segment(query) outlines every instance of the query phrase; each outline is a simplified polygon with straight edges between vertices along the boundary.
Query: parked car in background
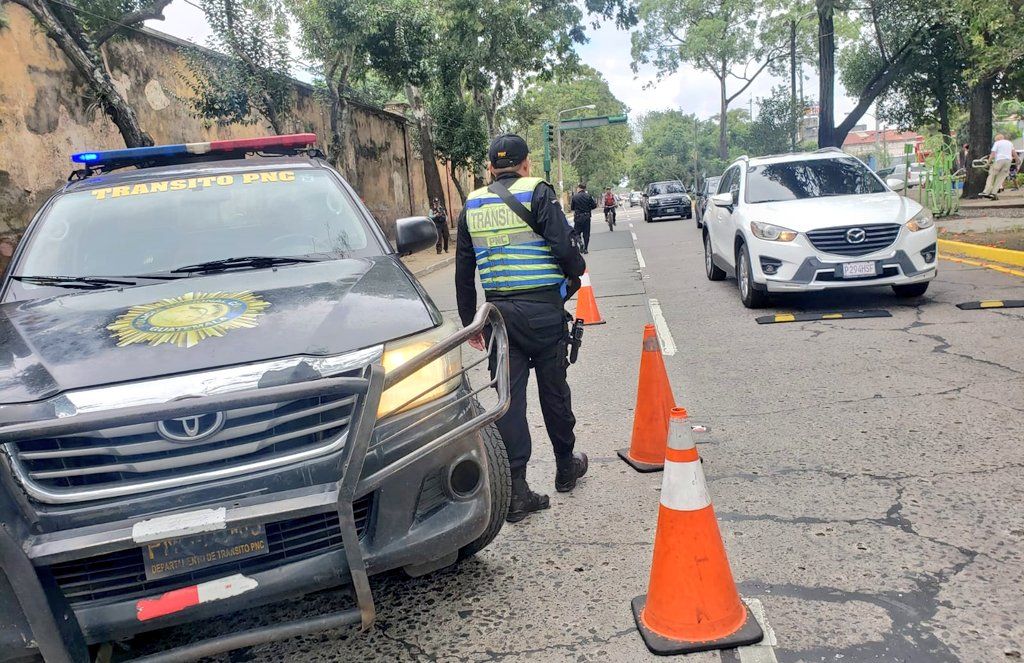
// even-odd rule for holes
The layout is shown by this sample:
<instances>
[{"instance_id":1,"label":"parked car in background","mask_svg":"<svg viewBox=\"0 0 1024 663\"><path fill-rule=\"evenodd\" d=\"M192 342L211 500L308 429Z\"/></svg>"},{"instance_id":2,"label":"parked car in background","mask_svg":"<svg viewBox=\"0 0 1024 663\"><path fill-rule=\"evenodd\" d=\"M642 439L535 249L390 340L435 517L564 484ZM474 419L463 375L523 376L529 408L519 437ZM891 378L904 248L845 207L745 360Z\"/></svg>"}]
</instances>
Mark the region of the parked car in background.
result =
<instances>
[{"instance_id":1,"label":"parked car in background","mask_svg":"<svg viewBox=\"0 0 1024 663\"><path fill-rule=\"evenodd\" d=\"M634 191L629 194L629 206L631 207L640 206L642 203L642 195L640 191Z\"/></svg>"},{"instance_id":2,"label":"parked car in background","mask_svg":"<svg viewBox=\"0 0 1024 663\"><path fill-rule=\"evenodd\" d=\"M928 171L925 165L920 163L913 163L909 164L899 164L883 169L877 171L877 175L882 179L898 179L903 181L907 188L913 188L921 185L924 178L926 178Z\"/></svg>"},{"instance_id":3,"label":"parked car in background","mask_svg":"<svg viewBox=\"0 0 1024 663\"><path fill-rule=\"evenodd\" d=\"M831 147L816 152L737 160L726 171L706 211L703 234L707 278L716 282L735 272L742 302L748 308L763 307L771 292L801 292L850 287L889 285L898 297L923 296L937 271L937 236L931 212L910 198L893 192L903 187L898 178L883 182L858 159Z\"/></svg>"},{"instance_id":4,"label":"parked car in background","mask_svg":"<svg viewBox=\"0 0 1024 663\"><path fill-rule=\"evenodd\" d=\"M715 176L713 177L706 177L697 195L694 205L694 216L697 228L702 228L704 224L702 220L710 197L717 189L721 176Z\"/></svg>"},{"instance_id":5,"label":"parked car in background","mask_svg":"<svg viewBox=\"0 0 1024 663\"><path fill-rule=\"evenodd\" d=\"M650 183L646 186L642 196L642 205L644 212L644 221L649 222L663 218L690 218L692 214L692 203L682 182L677 180Z\"/></svg>"}]
</instances>

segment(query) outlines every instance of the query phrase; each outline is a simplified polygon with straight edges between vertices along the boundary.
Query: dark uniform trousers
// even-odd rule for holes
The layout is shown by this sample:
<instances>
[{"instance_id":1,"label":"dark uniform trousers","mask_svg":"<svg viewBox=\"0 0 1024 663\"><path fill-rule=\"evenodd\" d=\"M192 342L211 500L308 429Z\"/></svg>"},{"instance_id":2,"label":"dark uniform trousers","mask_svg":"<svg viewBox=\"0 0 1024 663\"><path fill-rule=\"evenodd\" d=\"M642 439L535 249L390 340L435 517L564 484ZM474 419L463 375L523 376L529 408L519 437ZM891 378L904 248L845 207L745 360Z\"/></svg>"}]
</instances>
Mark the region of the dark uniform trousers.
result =
<instances>
[{"instance_id":1,"label":"dark uniform trousers","mask_svg":"<svg viewBox=\"0 0 1024 663\"><path fill-rule=\"evenodd\" d=\"M578 236L580 236L583 242L583 248L588 250L591 233L591 217L589 213L585 216L579 215L574 218L574 229Z\"/></svg>"},{"instance_id":2,"label":"dark uniform trousers","mask_svg":"<svg viewBox=\"0 0 1024 663\"><path fill-rule=\"evenodd\" d=\"M510 351L510 405L508 411L496 423L504 441L512 470L524 469L531 455L532 441L526 414L527 405L526 394L530 368L534 369L538 385L539 398L544 421L556 458L571 458L575 442L574 428L576 421L572 411L570 390L566 380L568 363L567 352L568 333L567 318L560 296L556 290L542 295L530 295L522 297L490 297L489 299L501 312L508 332Z\"/></svg>"}]
</instances>

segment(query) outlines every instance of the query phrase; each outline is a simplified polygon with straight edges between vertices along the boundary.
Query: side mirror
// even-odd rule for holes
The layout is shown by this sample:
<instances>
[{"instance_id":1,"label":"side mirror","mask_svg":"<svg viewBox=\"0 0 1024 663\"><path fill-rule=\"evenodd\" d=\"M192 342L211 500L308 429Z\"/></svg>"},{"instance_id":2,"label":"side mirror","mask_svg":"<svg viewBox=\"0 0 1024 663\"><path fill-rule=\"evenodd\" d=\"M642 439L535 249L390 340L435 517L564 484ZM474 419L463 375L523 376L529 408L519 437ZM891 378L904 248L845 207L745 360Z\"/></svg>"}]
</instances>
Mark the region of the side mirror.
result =
<instances>
[{"instance_id":1,"label":"side mirror","mask_svg":"<svg viewBox=\"0 0 1024 663\"><path fill-rule=\"evenodd\" d=\"M436 245L437 239L437 230L434 223L428 217L419 216L396 219L396 247L399 255L408 255Z\"/></svg>"},{"instance_id":2,"label":"side mirror","mask_svg":"<svg viewBox=\"0 0 1024 663\"><path fill-rule=\"evenodd\" d=\"M713 195L711 198L713 204L718 207L732 207L734 203L732 193L728 192L724 192Z\"/></svg>"},{"instance_id":3,"label":"side mirror","mask_svg":"<svg viewBox=\"0 0 1024 663\"><path fill-rule=\"evenodd\" d=\"M899 178L894 178L890 177L885 180L887 185L891 190L896 191L902 191L905 187L905 181Z\"/></svg>"}]
</instances>

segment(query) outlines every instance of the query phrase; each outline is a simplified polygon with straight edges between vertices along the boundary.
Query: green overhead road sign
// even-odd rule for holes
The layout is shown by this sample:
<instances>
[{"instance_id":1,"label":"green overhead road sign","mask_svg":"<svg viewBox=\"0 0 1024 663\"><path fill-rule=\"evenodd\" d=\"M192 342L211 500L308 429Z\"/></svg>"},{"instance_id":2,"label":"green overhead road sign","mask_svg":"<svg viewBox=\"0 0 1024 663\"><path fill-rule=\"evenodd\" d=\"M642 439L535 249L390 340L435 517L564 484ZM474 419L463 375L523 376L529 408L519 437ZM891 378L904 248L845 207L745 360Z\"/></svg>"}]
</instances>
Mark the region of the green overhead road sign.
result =
<instances>
[{"instance_id":1,"label":"green overhead road sign","mask_svg":"<svg viewBox=\"0 0 1024 663\"><path fill-rule=\"evenodd\" d=\"M607 116L561 120L559 124L560 130L564 131L568 130L592 128L615 124L624 124L629 120L626 114L621 115Z\"/></svg>"}]
</instances>

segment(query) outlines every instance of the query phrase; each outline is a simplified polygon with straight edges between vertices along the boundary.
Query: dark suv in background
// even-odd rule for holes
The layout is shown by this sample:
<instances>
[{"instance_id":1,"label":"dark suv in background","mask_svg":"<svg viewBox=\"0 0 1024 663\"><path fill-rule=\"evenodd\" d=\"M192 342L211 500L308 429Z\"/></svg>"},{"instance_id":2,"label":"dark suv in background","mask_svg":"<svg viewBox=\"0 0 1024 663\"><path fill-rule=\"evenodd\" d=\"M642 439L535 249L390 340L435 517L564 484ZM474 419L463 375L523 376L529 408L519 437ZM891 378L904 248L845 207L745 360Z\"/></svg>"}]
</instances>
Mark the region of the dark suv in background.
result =
<instances>
[{"instance_id":1,"label":"dark suv in background","mask_svg":"<svg viewBox=\"0 0 1024 663\"><path fill-rule=\"evenodd\" d=\"M721 176L705 177L694 204L694 216L697 228L703 228L703 219L710 197L716 193Z\"/></svg>"},{"instance_id":2,"label":"dark suv in background","mask_svg":"<svg viewBox=\"0 0 1024 663\"><path fill-rule=\"evenodd\" d=\"M691 200L683 183L677 180L650 183L645 187L642 198L642 204L644 215L644 220L648 222L665 218L692 218L692 207Z\"/></svg>"},{"instance_id":3,"label":"dark suv in background","mask_svg":"<svg viewBox=\"0 0 1024 663\"><path fill-rule=\"evenodd\" d=\"M335 586L353 585L358 607L224 636L165 652L162 660L181 661L303 633L374 621L368 576L398 568L418 576L474 554L495 538L508 510L510 481L507 457L493 422L508 406L507 338L498 311L485 303L472 325L461 330L445 319L398 256L435 245L437 231L425 216L396 221L397 253L354 191L313 146L315 135L303 135L79 153L73 158L83 168L36 213L2 283L0 314L0 660L83 661L90 645L193 620L214 621L229 613ZM494 378L472 388L466 371L488 360L483 353L464 366L460 347L489 324Z\"/></svg>"}]
</instances>

